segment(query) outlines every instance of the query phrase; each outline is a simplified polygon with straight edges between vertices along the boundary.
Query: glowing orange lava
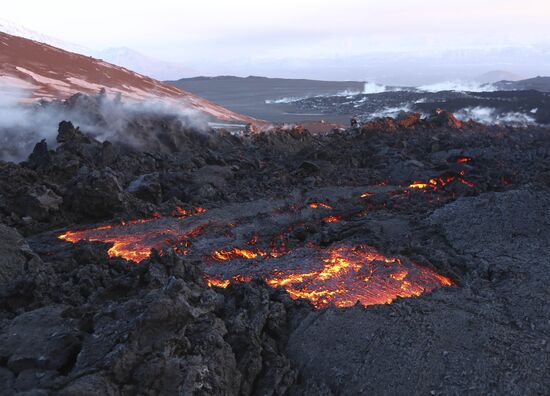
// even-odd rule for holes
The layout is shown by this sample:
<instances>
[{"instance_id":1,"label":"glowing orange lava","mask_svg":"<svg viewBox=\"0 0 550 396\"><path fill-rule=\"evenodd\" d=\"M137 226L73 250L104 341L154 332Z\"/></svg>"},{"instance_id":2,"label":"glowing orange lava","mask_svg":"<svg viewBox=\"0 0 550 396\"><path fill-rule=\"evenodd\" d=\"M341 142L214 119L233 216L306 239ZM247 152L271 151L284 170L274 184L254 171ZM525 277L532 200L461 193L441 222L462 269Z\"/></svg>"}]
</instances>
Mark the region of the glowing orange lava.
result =
<instances>
[{"instance_id":1,"label":"glowing orange lava","mask_svg":"<svg viewBox=\"0 0 550 396\"><path fill-rule=\"evenodd\" d=\"M259 257L264 257L268 255L268 253L258 249L252 250L245 249L233 248L226 250L219 250L215 251L212 255L213 258L220 261L226 261L231 260L236 258L253 259Z\"/></svg>"},{"instance_id":2,"label":"glowing orange lava","mask_svg":"<svg viewBox=\"0 0 550 396\"><path fill-rule=\"evenodd\" d=\"M185 215L180 211L176 210L177 214L175 218L162 219L160 214L154 213L151 218L125 221L119 224L102 226L84 230L68 231L57 237L70 243L76 243L82 240L97 242L111 243L112 247L108 251L109 257L119 257L136 262L149 258L152 249L160 250L173 245L175 250L186 254L185 248L188 247L186 239L198 236L203 226L188 228L179 223L188 217L203 213L205 209L199 208L185 211ZM163 223L164 219L168 223ZM184 245L179 248L179 244Z\"/></svg>"},{"instance_id":3,"label":"glowing orange lava","mask_svg":"<svg viewBox=\"0 0 550 396\"><path fill-rule=\"evenodd\" d=\"M266 274L258 273L271 287L283 287L293 299L303 298L309 300L316 308L322 308L332 304L338 307L350 307L358 302L364 306L390 303L398 297L406 298L423 294L439 287L452 285L452 281L428 268L396 257L387 257L368 246L360 245L355 247L343 246L317 251L318 256L306 266L307 270L291 267L285 270L275 269ZM227 285L227 281L238 282L238 277L225 278L208 275L209 283Z\"/></svg>"},{"instance_id":4,"label":"glowing orange lava","mask_svg":"<svg viewBox=\"0 0 550 396\"><path fill-rule=\"evenodd\" d=\"M183 217L187 217L196 215L201 214L206 212L206 209L199 207L191 209L186 209L179 207L178 207L173 211L173 216L181 218Z\"/></svg>"},{"instance_id":5,"label":"glowing orange lava","mask_svg":"<svg viewBox=\"0 0 550 396\"><path fill-rule=\"evenodd\" d=\"M328 209L332 209L332 206L329 205L325 203L321 202L313 202L308 204L309 207L315 209L319 208Z\"/></svg>"},{"instance_id":6,"label":"glowing orange lava","mask_svg":"<svg viewBox=\"0 0 550 396\"><path fill-rule=\"evenodd\" d=\"M112 230L117 228L109 225L89 230L77 231L69 231L59 236L58 238L72 243L76 243L81 240L96 241L108 243L112 243L113 245L108 251L109 257L121 257L127 260L138 262L144 260L150 256L151 247L145 246L139 244L139 236L113 234L112 236L93 237L90 233L95 231Z\"/></svg>"},{"instance_id":7,"label":"glowing orange lava","mask_svg":"<svg viewBox=\"0 0 550 396\"><path fill-rule=\"evenodd\" d=\"M466 163L472 161L472 158L463 156L459 156L461 157L457 157L455 160L456 163Z\"/></svg>"},{"instance_id":8,"label":"glowing orange lava","mask_svg":"<svg viewBox=\"0 0 550 396\"><path fill-rule=\"evenodd\" d=\"M191 252L210 259L203 261L204 278L208 285L226 288L231 282L248 282L255 278L264 279L271 287L283 287L293 299L303 298L309 300L315 307L321 308L329 306L348 307L358 302L364 306L389 303L399 297L418 296L439 287L452 285L451 280L426 267L416 264L405 258L384 256L371 247L364 245L351 246L345 245L323 248L312 245L289 250L286 245L286 235L291 226L283 233L276 236L262 246L255 234L250 238L246 248L233 247L211 251L208 243L202 245L191 238L209 234L211 221L208 215L193 217L205 212L199 208L192 210L177 210L172 217L161 217L155 214L151 219L128 221L122 224L108 225L86 230L67 231L58 238L73 243L83 240L111 243L108 253L111 257L120 257L137 263L149 257L152 249L171 249L186 256L191 249L198 249ZM341 221L339 216L327 216L322 219L326 222ZM444 179L433 179L426 185L440 185ZM318 203L318 207L326 208ZM223 238L231 238L230 234Z\"/></svg>"},{"instance_id":9,"label":"glowing orange lava","mask_svg":"<svg viewBox=\"0 0 550 396\"><path fill-rule=\"evenodd\" d=\"M335 223L341 221L341 216L328 216L322 219L322 220L327 223Z\"/></svg>"},{"instance_id":10,"label":"glowing orange lava","mask_svg":"<svg viewBox=\"0 0 550 396\"><path fill-rule=\"evenodd\" d=\"M420 181L415 181L407 186L408 188L417 189L427 190L431 190L436 191L444 187L448 184L454 181L457 181L469 187L475 187L475 185L461 177L465 173L462 171L459 176L443 176L430 179L428 182Z\"/></svg>"}]
</instances>

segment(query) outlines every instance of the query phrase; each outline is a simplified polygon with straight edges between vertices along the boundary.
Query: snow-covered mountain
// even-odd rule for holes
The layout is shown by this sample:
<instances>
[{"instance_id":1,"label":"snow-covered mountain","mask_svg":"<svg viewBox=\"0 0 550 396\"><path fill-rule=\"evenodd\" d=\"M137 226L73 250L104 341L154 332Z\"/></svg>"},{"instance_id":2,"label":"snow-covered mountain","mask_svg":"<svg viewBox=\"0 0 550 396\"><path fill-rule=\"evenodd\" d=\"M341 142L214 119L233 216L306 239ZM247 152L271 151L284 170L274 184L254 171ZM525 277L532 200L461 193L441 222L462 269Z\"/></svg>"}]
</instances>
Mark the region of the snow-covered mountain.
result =
<instances>
[{"instance_id":1,"label":"snow-covered mountain","mask_svg":"<svg viewBox=\"0 0 550 396\"><path fill-rule=\"evenodd\" d=\"M93 50L84 46L64 41L54 37L32 30L8 20L0 18L0 31L11 35L25 38L54 46L71 52L75 52L80 54L92 56Z\"/></svg>"},{"instance_id":2,"label":"snow-covered mountain","mask_svg":"<svg viewBox=\"0 0 550 396\"><path fill-rule=\"evenodd\" d=\"M0 32L0 91L4 96L10 94L26 101L62 99L79 92L97 94L102 87L111 95L120 94L125 102L140 102L149 101L158 102L186 110L195 110L207 116L211 120L227 122L255 122L251 118L235 113L211 102L170 85L115 65L90 57L70 52L39 42Z\"/></svg>"},{"instance_id":3,"label":"snow-covered mountain","mask_svg":"<svg viewBox=\"0 0 550 396\"><path fill-rule=\"evenodd\" d=\"M17 24L11 21L0 18L0 31L9 34L48 44L64 50L94 57L116 65L124 67L159 80L172 80L194 76L201 73L178 63L168 62L151 57L129 48L124 47L120 48L111 48L103 50L97 50L65 41L59 39L33 30Z\"/></svg>"}]
</instances>

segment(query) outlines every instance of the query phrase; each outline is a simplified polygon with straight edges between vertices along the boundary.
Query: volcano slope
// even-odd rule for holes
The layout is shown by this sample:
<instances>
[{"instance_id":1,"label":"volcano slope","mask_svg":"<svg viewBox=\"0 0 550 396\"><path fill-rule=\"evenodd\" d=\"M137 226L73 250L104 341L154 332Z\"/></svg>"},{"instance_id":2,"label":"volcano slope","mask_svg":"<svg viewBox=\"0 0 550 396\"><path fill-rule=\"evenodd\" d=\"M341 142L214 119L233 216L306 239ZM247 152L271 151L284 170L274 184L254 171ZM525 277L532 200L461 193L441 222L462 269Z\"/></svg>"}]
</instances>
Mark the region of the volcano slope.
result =
<instances>
[{"instance_id":1,"label":"volcano slope","mask_svg":"<svg viewBox=\"0 0 550 396\"><path fill-rule=\"evenodd\" d=\"M550 134L546 128L517 129L458 122L451 114L439 110L424 120L415 114L399 120L381 119L351 130L314 135L299 127L233 135L221 130L194 132L164 115L136 119L126 131L129 141L136 126L147 125L153 135L149 150L119 143L99 142L67 121L60 123L55 151L40 141L26 162L0 164L0 316L0 388L3 394L129 394L256 395L421 394L545 394L549 393L550 314L549 310L550 250Z\"/></svg>"}]
</instances>

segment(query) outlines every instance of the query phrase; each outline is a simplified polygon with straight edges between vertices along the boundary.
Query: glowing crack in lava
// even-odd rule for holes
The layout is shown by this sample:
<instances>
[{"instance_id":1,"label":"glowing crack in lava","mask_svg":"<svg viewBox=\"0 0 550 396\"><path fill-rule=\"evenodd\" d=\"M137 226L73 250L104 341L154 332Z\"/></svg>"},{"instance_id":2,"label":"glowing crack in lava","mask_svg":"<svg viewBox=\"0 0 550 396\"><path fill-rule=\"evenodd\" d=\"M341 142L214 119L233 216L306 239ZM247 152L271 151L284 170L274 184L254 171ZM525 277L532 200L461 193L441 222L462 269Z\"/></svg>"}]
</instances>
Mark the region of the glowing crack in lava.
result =
<instances>
[{"instance_id":1,"label":"glowing crack in lava","mask_svg":"<svg viewBox=\"0 0 550 396\"><path fill-rule=\"evenodd\" d=\"M200 207L190 210L185 210L177 208L172 217L161 218L160 214L153 214L152 218L125 221L120 224L100 226L100 227L82 230L68 231L57 237L70 243L76 243L82 240L111 243L112 247L108 251L109 257L119 257L136 262L149 258L152 249L160 250L170 246L180 251L179 244L187 248L186 239L196 237L200 232L203 226L190 224L183 221L189 217L199 215L206 211Z\"/></svg>"},{"instance_id":2,"label":"glowing crack in lava","mask_svg":"<svg viewBox=\"0 0 550 396\"><path fill-rule=\"evenodd\" d=\"M228 261L239 258L248 259L264 258L273 257L278 257L285 253L284 252L283 248L271 248L268 250L263 250L258 248L248 249L233 248L231 249L217 250L212 253L211 257L218 261Z\"/></svg>"},{"instance_id":3,"label":"glowing crack in lava","mask_svg":"<svg viewBox=\"0 0 550 396\"><path fill-rule=\"evenodd\" d=\"M300 254L290 254L278 259L266 260L263 266L246 268L236 265L235 269L247 272L245 277L262 277L271 287L283 287L293 299L303 298L309 300L317 309L333 304L338 307L350 307L358 302L365 306L390 303L398 297L406 298L423 294L439 287L452 285L452 281L428 268L398 257L387 257L377 252L374 248L363 245L356 246L338 246L327 249L307 249ZM227 287L230 283L243 281L243 274L231 275L232 269L218 267L206 269L207 273L205 277L209 285ZM221 271L214 276L210 271Z\"/></svg>"},{"instance_id":4,"label":"glowing crack in lava","mask_svg":"<svg viewBox=\"0 0 550 396\"><path fill-rule=\"evenodd\" d=\"M313 209L323 208L324 209L333 209L332 206L322 202L312 202L308 204L309 207Z\"/></svg>"},{"instance_id":5,"label":"glowing crack in lava","mask_svg":"<svg viewBox=\"0 0 550 396\"><path fill-rule=\"evenodd\" d=\"M461 172L459 176L444 176L433 178L426 182L424 181L415 181L407 186L408 188L415 189L427 190L431 190L436 191L444 187L448 184L454 181L457 181L472 188L476 186L463 178L464 172Z\"/></svg>"}]
</instances>

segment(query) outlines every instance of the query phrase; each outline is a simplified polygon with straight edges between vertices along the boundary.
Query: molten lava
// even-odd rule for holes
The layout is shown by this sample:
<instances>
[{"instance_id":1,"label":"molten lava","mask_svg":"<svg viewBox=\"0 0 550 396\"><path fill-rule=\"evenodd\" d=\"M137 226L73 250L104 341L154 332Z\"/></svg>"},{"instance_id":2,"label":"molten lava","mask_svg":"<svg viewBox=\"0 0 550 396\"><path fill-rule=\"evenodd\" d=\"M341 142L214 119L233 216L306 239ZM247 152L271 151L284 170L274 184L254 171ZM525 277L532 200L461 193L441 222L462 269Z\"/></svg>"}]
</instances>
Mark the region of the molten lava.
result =
<instances>
[{"instance_id":1,"label":"molten lava","mask_svg":"<svg viewBox=\"0 0 550 396\"><path fill-rule=\"evenodd\" d=\"M164 217L156 215L149 219L128 221L121 224L107 225L91 229L68 231L58 237L73 244L81 240L98 241L112 244L108 251L108 255L138 262L150 257L152 248L161 251L169 247L179 254L207 258L201 264L206 282L211 286L226 287L233 282L248 282L255 278L261 278L273 287L283 287L293 299L303 298L309 300L315 307L322 308L327 306L348 307L358 302L364 306L389 303L397 298L415 296L452 283L449 279L404 258L384 256L371 247L363 245L353 246L344 245L322 248L309 243L305 247L289 250L286 245L287 234L292 231L292 225L285 227L285 231L260 244L257 235L246 234L246 247L219 248L212 251L210 238L223 246L228 246L235 236L226 227L238 228L239 220L224 223L218 221L219 217L210 214L203 215L204 211L200 208L191 210L177 209L172 216ZM329 215L319 220L329 223L340 221L341 216ZM426 185L441 185L443 179L434 179ZM317 208L329 209L327 204L312 203ZM205 240L193 239L200 237Z\"/></svg>"},{"instance_id":2,"label":"molten lava","mask_svg":"<svg viewBox=\"0 0 550 396\"><path fill-rule=\"evenodd\" d=\"M199 207L191 209L186 209L179 207L177 207L174 211L172 215L175 217L182 218L188 217L204 213L206 212L206 209Z\"/></svg>"},{"instance_id":3,"label":"molten lava","mask_svg":"<svg viewBox=\"0 0 550 396\"><path fill-rule=\"evenodd\" d=\"M315 209L319 208L328 209L332 209L332 206L329 205L325 203L321 202L313 202L308 204L309 207Z\"/></svg>"},{"instance_id":4,"label":"molten lava","mask_svg":"<svg viewBox=\"0 0 550 396\"><path fill-rule=\"evenodd\" d=\"M455 159L456 164L457 163L467 163L472 161L472 158L463 156L460 156Z\"/></svg>"},{"instance_id":5,"label":"molten lava","mask_svg":"<svg viewBox=\"0 0 550 396\"><path fill-rule=\"evenodd\" d=\"M201 208L193 209L184 213L178 208L174 214L175 217L161 218L160 214L155 213L151 218L125 221L115 225L107 225L85 230L68 231L57 238L73 243L83 240L98 242L111 243L112 247L108 251L109 257L119 257L136 262L149 258L152 249L160 250L172 246L176 251L186 254L186 249L189 245L187 239L197 237L203 226L190 226L183 223L185 219L206 212Z\"/></svg>"},{"instance_id":6,"label":"molten lava","mask_svg":"<svg viewBox=\"0 0 550 396\"><path fill-rule=\"evenodd\" d=\"M311 257L297 259L290 254L279 259L266 260L264 267L249 268L248 277L262 277L271 287L283 287L293 299L303 298L309 300L317 309L333 304L338 307L350 307L358 302L364 306L389 303L399 297L403 298L417 296L439 287L452 285L452 281L430 269L400 258L384 256L371 247L360 245L355 247L339 246L324 250L319 248L311 252ZM211 284L227 286L228 282L239 282L238 276L209 275L206 280ZM286 261L286 269L279 269L278 264Z\"/></svg>"},{"instance_id":7,"label":"molten lava","mask_svg":"<svg viewBox=\"0 0 550 396\"><path fill-rule=\"evenodd\" d=\"M268 253L264 251L257 249L252 250L244 249L235 248L227 250L218 250L213 253L212 256L215 260L222 261L226 261L231 260L236 258L253 259L260 257L264 257L268 255Z\"/></svg>"},{"instance_id":8,"label":"molten lava","mask_svg":"<svg viewBox=\"0 0 550 396\"><path fill-rule=\"evenodd\" d=\"M433 178L426 182L422 181L415 181L407 186L409 188L414 189L429 190L436 191L441 189L451 182L456 181L461 183L472 188L476 186L462 177L465 172L461 171L458 176L453 175L443 176Z\"/></svg>"}]
</instances>

